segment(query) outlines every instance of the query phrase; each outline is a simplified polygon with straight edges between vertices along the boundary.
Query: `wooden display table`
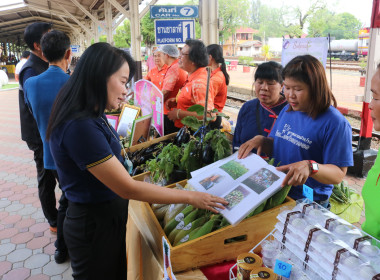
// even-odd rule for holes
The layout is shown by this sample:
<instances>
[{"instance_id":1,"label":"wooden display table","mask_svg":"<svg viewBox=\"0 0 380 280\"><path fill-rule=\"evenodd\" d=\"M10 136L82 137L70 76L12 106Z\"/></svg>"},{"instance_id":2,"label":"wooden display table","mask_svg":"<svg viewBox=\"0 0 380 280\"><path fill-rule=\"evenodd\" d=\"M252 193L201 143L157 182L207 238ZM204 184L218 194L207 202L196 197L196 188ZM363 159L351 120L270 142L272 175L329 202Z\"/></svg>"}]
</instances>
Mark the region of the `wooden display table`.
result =
<instances>
[{"instance_id":1,"label":"wooden display table","mask_svg":"<svg viewBox=\"0 0 380 280\"><path fill-rule=\"evenodd\" d=\"M128 280L163 280L163 270L162 255L158 258L154 255L153 251L143 237L135 223L134 218L137 218L134 209L141 207L138 201L130 200L126 240L128 274L127 277ZM179 280L208 280L199 269L189 271L180 273L175 273L176 278Z\"/></svg>"}]
</instances>

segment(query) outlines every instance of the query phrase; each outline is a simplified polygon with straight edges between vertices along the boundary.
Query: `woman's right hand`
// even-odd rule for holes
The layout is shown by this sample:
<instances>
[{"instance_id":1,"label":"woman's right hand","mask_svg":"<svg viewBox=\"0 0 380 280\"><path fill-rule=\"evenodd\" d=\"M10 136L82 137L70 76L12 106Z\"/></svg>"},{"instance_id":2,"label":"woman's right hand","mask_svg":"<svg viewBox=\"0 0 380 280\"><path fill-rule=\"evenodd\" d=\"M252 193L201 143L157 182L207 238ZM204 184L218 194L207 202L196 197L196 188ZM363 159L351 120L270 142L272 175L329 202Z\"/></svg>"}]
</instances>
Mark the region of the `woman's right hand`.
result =
<instances>
[{"instance_id":1,"label":"woman's right hand","mask_svg":"<svg viewBox=\"0 0 380 280\"><path fill-rule=\"evenodd\" d=\"M245 158L249 155L252 150L253 149L257 149L257 154L260 155L265 141L265 137L261 135L258 135L253 138L249 140L241 145L238 151L238 158L241 159Z\"/></svg>"},{"instance_id":2,"label":"woman's right hand","mask_svg":"<svg viewBox=\"0 0 380 280\"><path fill-rule=\"evenodd\" d=\"M169 98L165 103L165 105L166 109L171 110L173 108L177 107L177 104L176 99L174 96L173 98Z\"/></svg>"},{"instance_id":3,"label":"woman's right hand","mask_svg":"<svg viewBox=\"0 0 380 280\"><path fill-rule=\"evenodd\" d=\"M195 208L199 208L209 210L215 213L219 213L219 211L215 208L224 209L226 208L222 205L227 205L228 203L225 199L206 193L194 191L190 191L190 200L189 204L193 205Z\"/></svg>"}]
</instances>

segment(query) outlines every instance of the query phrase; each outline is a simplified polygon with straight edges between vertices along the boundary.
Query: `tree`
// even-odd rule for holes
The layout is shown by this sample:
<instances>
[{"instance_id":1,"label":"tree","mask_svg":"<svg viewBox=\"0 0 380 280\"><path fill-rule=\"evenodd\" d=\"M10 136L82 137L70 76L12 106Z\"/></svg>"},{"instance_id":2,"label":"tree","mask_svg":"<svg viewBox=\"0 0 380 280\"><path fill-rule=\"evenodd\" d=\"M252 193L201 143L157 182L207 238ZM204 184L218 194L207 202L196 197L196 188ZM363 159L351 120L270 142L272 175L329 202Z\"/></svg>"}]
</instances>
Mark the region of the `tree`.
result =
<instances>
[{"instance_id":1,"label":"tree","mask_svg":"<svg viewBox=\"0 0 380 280\"><path fill-rule=\"evenodd\" d=\"M249 21L250 5L248 0L233 0L235 1L227 0L219 0L219 18L223 19L223 25L222 29L219 33L221 38L228 38L237 31L235 30L241 26L248 26Z\"/></svg>"},{"instance_id":2,"label":"tree","mask_svg":"<svg viewBox=\"0 0 380 280\"><path fill-rule=\"evenodd\" d=\"M334 18L334 13L325 8L318 11L309 19L308 36L311 37L320 37L327 36L330 25L335 19Z\"/></svg>"},{"instance_id":3,"label":"tree","mask_svg":"<svg viewBox=\"0 0 380 280\"><path fill-rule=\"evenodd\" d=\"M262 40L266 37L279 37L283 36L285 31L283 18L284 12L284 7L278 8L273 8L266 5L261 4L260 0L252 1L252 10L251 27L255 29L259 30L259 35Z\"/></svg>"},{"instance_id":4,"label":"tree","mask_svg":"<svg viewBox=\"0 0 380 280\"><path fill-rule=\"evenodd\" d=\"M356 39L358 36L358 32L361 28L362 24L356 17L349 13L345 13L335 14L331 12L326 9L322 9L315 14L311 19L310 17L308 32L310 37L328 36L329 34L336 39Z\"/></svg>"},{"instance_id":5,"label":"tree","mask_svg":"<svg viewBox=\"0 0 380 280\"><path fill-rule=\"evenodd\" d=\"M337 15L334 17L334 21L332 23L326 31L326 33L330 33L330 37L335 37L335 39L354 39L358 38L358 33L362 25L362 24L356 17L349 13L344 12L346 13L341 13Z\"/></svg>"},{"instance_id":6,"label":"tree","mask_svg":"<svg viewBox=\"0 0 380 280\"><path fill-rule=\"evenodd\" d=\"M116 47L121 48L129 48L131 43L131 32L130 21L127 19L123 21L123 23L116 28L116 33L113 37L115 44Z\"/></svg>"},{"instance_id":7,"label":"tree","mask_svg":"<svg viewBox=\"0 0 380 280\"><path fill-rule=\"evenodd\" d=\"M311 0L311 4L307 7L302 7L298 5L292 8L287 7L283 16L284 20L285 32L293 37L300 37L304 32L304 28L309 19L320 10L326 8L327 4L326 4L325 0Z\"/></svg>"},{"instance_id":8,"label":"tree","mask_svg":"<svg viewBox=\"0 0 380 280\"><path fill-rule=\"evenodd\" d=\"M143 41L146 47L151 48L152 44L153 46L155 42L155 33L154 20L150 18L150 12L149 12L142 18L141 23L141 34L143 37Z\"/></svg>"}]
</instances>

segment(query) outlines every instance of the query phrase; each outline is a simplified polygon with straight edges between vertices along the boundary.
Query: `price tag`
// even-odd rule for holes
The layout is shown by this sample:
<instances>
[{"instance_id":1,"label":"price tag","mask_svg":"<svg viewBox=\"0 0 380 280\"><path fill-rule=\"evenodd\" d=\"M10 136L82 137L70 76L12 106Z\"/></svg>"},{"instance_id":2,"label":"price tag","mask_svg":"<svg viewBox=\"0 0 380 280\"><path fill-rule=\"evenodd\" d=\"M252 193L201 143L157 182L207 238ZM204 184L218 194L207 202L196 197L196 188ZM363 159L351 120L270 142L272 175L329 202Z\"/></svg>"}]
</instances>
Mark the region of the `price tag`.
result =
<instances>
[{"instance_id":1,"label":"price tag","mask_svg":"<svg viewBox=\"0 0 380 280\"><path fill-rule=\"evenodd\" d=\"M303 196L304 196L311 201L315 200L313 198L313 189L308 186L304 184L303 187Z\"/></svg>"},{"instance_id":2,"label":"price tag","mask_svg":"<svg viewBox=\"0 0 380 280\"><path fill-rule=\"evenodd\" d=\"M280 260L276 259L276 261L274 269L274 273L279 274L277 275L283 276L287 278L289 278L291 273L292 265L289 264Z\"/></svg>"}]
</instances>

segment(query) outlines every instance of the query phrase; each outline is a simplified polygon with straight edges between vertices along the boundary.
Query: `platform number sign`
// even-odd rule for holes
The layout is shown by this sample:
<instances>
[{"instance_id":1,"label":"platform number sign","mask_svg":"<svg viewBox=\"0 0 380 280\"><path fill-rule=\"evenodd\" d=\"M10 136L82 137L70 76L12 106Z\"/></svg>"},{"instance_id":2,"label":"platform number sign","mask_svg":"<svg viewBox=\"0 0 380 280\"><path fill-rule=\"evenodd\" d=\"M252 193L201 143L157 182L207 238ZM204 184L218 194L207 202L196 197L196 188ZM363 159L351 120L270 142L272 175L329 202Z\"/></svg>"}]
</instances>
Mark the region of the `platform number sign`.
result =
<instances>
[{"instance_id":1,"label":"platform number sign","mask_svg":"<svg viewBox=\"0 0 380 280\"><path fill-rule=\"evenodd\" d=\"M191 39L195 38L195 20L155 20L155 32L156 44L181 44L185 43L187 39Z\"/></svg>"},{"instance_id":2,"label":"platform number sign","mask_svg":"<svg viewBox=\"0 0 380 280\"><path fill-rule=\"evenodd\" d=\"M184 42L188 39L193 38L192 34L194 34L194 25L192 21L188 21L183 23L183 42Z\"/></svg>"}]
</instances>

